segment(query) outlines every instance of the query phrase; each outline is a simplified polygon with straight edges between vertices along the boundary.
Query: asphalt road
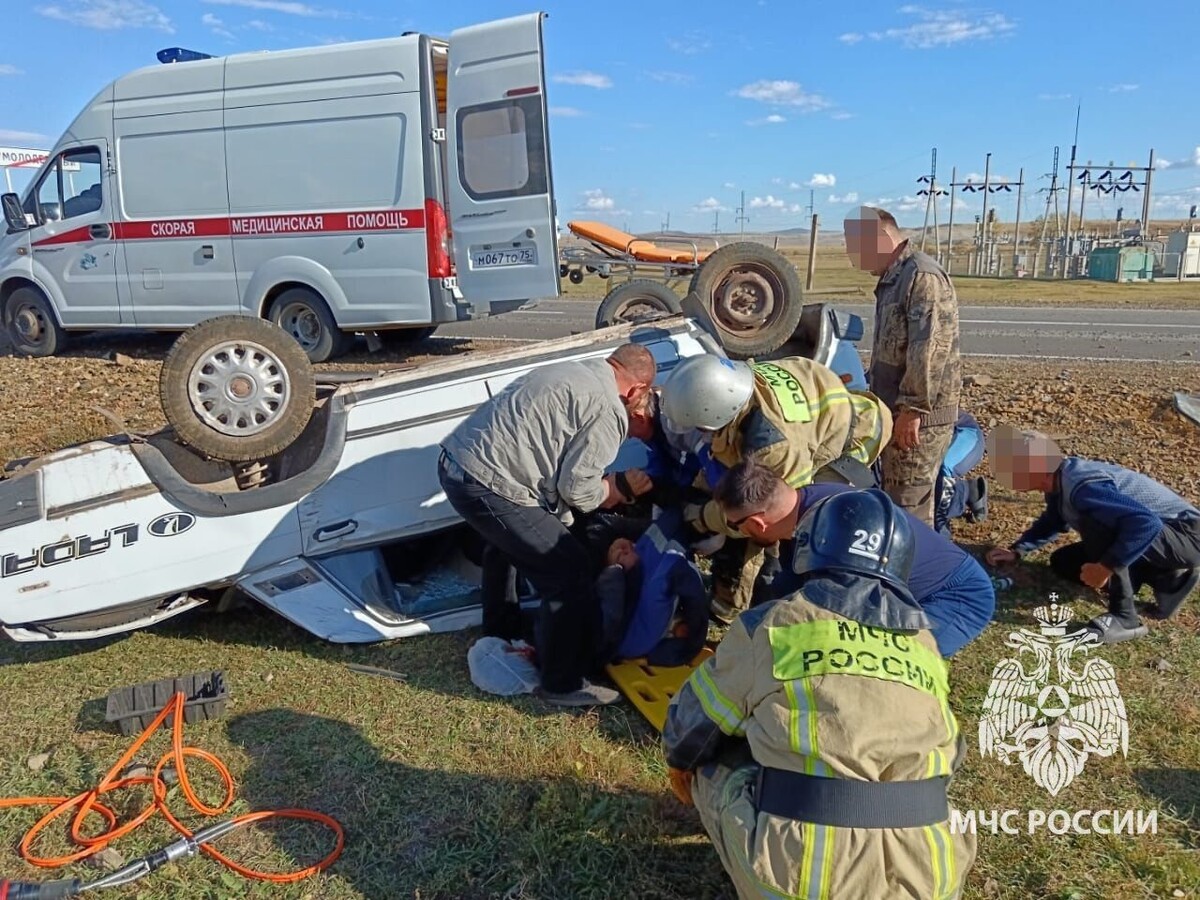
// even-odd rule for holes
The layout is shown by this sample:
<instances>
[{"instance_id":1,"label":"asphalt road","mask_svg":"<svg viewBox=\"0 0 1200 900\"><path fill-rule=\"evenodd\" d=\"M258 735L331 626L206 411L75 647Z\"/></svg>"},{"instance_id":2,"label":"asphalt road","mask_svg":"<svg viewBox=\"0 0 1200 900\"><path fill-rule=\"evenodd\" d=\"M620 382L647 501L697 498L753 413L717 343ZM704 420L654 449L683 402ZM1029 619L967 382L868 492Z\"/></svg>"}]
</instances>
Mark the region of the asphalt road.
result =
<instances>
[{"instance_id":1,"label":"asphalt road","mask_svg":"<svg viewBox=\"0 0 1200 900\"><path fill-rule=\"evenodd\" d=\"M1083 359L1103 361L1146 361L1200 364L1200 311L1185 310L1007 307L963 306L959 314L963 355L1028 359ZM592 329L599 301L554 299L533 301L521 309L486 320L442 326L437 335L532 341L564 336ZM873 307L865 304L835 304L838 308L861 316L866 330L859 347L869 348L873 323Z\"/></svg>"}]
</instances>

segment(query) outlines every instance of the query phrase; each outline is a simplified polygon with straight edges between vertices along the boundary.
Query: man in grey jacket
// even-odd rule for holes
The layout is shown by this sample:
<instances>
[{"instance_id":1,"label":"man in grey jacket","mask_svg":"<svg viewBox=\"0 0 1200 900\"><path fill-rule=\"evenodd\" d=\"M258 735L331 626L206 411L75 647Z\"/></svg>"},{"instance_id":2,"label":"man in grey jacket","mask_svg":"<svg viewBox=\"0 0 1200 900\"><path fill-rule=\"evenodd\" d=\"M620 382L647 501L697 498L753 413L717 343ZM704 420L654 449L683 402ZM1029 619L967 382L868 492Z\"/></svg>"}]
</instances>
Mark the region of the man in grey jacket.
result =
<instances>
[{"instance_id":1,"label":"man in grey jacket","mask_svg":"<svg viewBox=\"0 0 1200 900\"><path fill-rule=\"evenodd\" d=\"M588 625L596 625L590 557L585 545L568 530L576 515L631 501L652 487L648 478L636 470L621 477L603 474L617 455L633 424L648 417L656 366L652 354L642 345L624 344L605 359L563 362L539 367L516 379L502 392L482 404L442 442L438 476L450 504L485 541L483 598L485 632L511 638L512 622L496 621L495 611L505 607L494 595L505 588L495 575L514 565L532 584L542 598L539 655L544 699L560 705L595 705L616 702L619 693L588 682L584 676L590 665Z\"/></svg>"}]
</instances>

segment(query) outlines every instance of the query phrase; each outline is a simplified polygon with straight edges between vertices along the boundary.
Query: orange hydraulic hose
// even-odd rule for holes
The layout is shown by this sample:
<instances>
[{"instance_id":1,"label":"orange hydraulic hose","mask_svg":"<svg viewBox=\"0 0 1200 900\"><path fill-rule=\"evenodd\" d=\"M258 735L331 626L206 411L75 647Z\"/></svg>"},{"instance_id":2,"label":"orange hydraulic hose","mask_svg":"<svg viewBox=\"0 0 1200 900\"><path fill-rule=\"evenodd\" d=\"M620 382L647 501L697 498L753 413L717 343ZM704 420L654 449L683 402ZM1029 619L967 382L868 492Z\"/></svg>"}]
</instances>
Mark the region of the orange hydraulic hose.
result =
<instances>
[{"instance_id":1,"label":"orange hydraulic hose","mask_svg":"<svg viewBox=\"0 0 1200 900\"><path fill-rule=\"evenodd\" d=\"M73 797L31 797L0 799L0 809L31 806L49 805L53 807L23 837L18 848L19 855L32 865L47 868L64 866L101 851L113 841L130 833L158 812L184 837L191 838L194 834L174 817L166 805L167 786L160 774L169 763L174 767L182 793L195 810L207 816L215 816L224 812L234 800L233 778L224 764L213 754L183 744L183 713L186 694L178 692L154 720L113 766L96 787ZM336 837L334 849L316 864L292 873L267 873L254 870L234 862L206 844L199 846L202 852L244 877L278 883L296 882L325 870L340 856L344 846L344 830L338 821L323 813L300 808L247 813L231 821L245 825L271 818L287 818L320 822L334 831ZM174 717L172 732L173 749L160 759L151 776L119 778L119 774L172 713ZM70 830L71 838L84 849L66 856L44 858L35 855L30 848L44 827L74 809L75 813ZM127 823L118 826L115 814L98 801L103 794L138 784L151 784L154 796L150 805ZM196 796L186 775L185 757L198 758L210 764L225 783L225 799L216 807L207 806ZM110 829L94 838L82 834L83 823L93 811L106 820Z\"/></svg>"}]
</instances>

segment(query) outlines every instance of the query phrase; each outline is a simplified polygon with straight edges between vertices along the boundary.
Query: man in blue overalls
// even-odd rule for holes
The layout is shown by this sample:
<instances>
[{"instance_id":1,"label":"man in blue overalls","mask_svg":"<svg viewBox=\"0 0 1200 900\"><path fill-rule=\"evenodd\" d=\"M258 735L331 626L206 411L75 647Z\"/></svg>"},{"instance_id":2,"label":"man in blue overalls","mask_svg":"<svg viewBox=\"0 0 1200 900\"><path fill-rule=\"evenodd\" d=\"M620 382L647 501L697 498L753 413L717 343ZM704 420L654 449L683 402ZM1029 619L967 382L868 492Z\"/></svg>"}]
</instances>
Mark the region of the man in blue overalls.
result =
<instances>
[{"instance_id":1,"label":"man in blue overalls","mask_svg":"<svg viewBox=\"0 0 1200 900\"><path fill-rule=\"evenodd\" d=\"M914 560L907 584L915 600L932 623L931 630L943 657L951 657L980 634L991 620L995 607L995 590L989 575L973 557L910 513L903 511L914 539ZM784 596L795 590L798 577L790 564L795 552L793 537L798 522L808 509L825 497L855 489L835 483L814 484L795 490L769 470L747 461L732 468L717 486L714 497L721 505L727 520L749 538L762 543L780 541L781 570L764 593L756 596L756 604Z\"/></svg>"}]
</instances>

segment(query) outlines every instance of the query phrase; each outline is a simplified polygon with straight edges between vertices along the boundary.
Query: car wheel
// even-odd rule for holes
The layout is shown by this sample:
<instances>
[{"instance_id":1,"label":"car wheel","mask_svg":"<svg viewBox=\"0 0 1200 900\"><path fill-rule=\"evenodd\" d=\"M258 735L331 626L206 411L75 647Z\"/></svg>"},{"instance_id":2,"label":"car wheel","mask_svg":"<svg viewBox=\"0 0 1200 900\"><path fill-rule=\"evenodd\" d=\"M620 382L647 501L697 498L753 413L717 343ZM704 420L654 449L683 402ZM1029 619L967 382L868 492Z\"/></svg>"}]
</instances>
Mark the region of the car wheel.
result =
<instances>
[{"instance_id":1,"label":"car wheel","mask_svg":"<svg viewBox=\"0 0 1200 900\"><path fill-rule=\"evenodd\" d=\"M19 287L11 294L5 307L3 320L15 354L34 357L50 357L63 350L67 343L67 335L58 324L51 305L42 292L34 287Z\"/></svg>"},{"instance_id":2,"label":"car wheel","mask_svg":"<svg viewBox=\"0 0 1200 900\"><path fill-rule=\"evenodd\" d=\"M258 318L233 315L206 320L182 333L167 353L160 374L160 398L167 421L172 426L179 441L212 458L233 462L260 460L281 452L302 433L314 411L315 379L310 360L298 343L274 324Z\"/></svg>"},{"instance_id":3,"label":"car wheel","mask_svg":"<svg viewBox=\"0 0 1200 900\"><path fill-rule=\"evenodd\" d=\"M293 337L313 363L321 363L342 355L349 351L354 339L353 335L342 332L338 327L326 302L319 294L307 288L298 287L285 290L273 301L267 318Z\"/></svg>"}]
</instances>

